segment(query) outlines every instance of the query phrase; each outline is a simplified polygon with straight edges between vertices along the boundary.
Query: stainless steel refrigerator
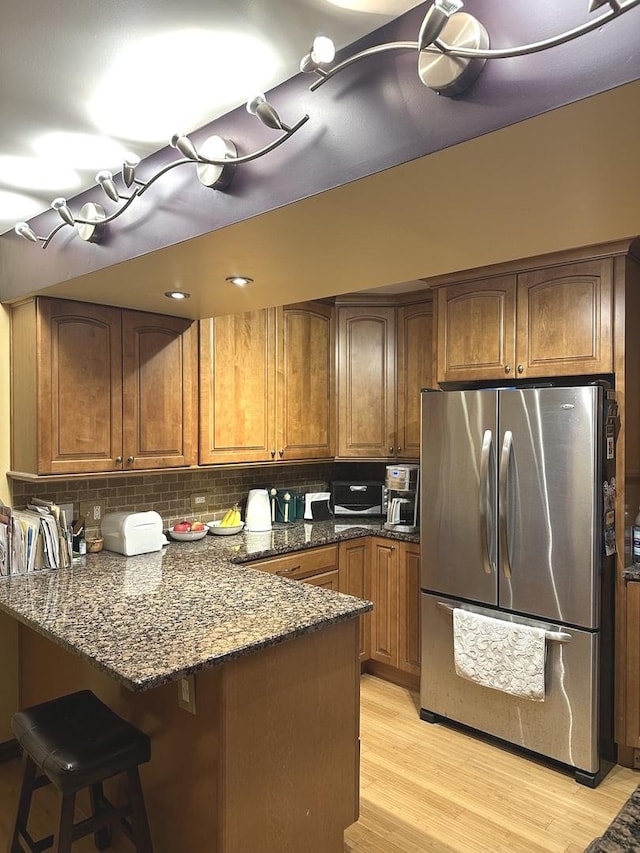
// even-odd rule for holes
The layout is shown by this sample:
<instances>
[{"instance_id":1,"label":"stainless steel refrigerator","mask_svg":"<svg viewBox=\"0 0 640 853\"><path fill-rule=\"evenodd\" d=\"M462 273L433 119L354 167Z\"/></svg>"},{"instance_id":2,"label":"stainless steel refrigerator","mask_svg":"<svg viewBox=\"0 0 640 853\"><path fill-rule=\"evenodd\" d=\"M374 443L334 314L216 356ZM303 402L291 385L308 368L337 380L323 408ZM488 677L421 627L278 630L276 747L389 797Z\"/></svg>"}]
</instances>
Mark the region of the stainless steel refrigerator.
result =
<instances>
[{"instance_id":1,"label":"stainless steel refrigerator","mask_svg":"<svg viewBox=\"0 0 640 853\"><path fill-rule=\"evenodd\" d=\"M421 495L421 610L422 638L421 717L430 722L451 720L572 768L578 782L594 787L616 760L613 739L613 575L615 471L615 437L612 395L601 384L586 386L422 392ZM454 664L453 611L458 609L544 630L544 701L534 701L479 684L457 674Z\"/></svg>"}]
</instances>

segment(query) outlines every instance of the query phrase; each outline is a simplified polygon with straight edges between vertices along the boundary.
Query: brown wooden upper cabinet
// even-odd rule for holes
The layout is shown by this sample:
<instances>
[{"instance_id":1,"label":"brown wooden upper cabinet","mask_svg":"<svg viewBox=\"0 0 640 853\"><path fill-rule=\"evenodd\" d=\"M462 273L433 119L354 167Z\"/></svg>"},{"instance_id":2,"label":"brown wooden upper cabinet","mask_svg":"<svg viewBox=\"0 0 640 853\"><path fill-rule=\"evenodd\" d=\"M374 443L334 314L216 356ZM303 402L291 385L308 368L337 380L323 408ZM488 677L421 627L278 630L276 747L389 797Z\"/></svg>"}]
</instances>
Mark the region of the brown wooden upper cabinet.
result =
<instances>
[{"instance_id":1,"label":"brown wooden upper cabinet","mask_svg":"<svg viewBox=\"0 0 640 853\"><path fill-rule=\"evenodd\" d=\"M45 475L135 470L184 466L197 462L197 433L194 427L197 402L197 339L195 325L189 320L64 300L36 297L12 308L12 471Z\"/></svg>"},{"instance_id":2,"label":"brown wooden upper cabinet","mask_svg":"<svg viewBox=\"0 0 640 853\"><path fill-rule=\"evenodd\" d=\"M445 286L437 290L437 382L530 378L605 373L613 371L612 337L611 332L613 304L612 288L613 258L602 258Z\"/></svg>"},{"instance_id":3,"label":"brown wooden upper cabinet","mask_svg":"<svg viewBox=\"0 0 640 853\"><path fill-rule=\"evenodd\" d=\"M377 305L345 305L338 308L338 458L418 459L420 444L420 389L432 384L432 301L428 299L423 302L396 307Z\"/></svg>"},{"instance_id":4,"label":"brown wooden upper cabinet","mask_svg":"<svg viewBox=\"0 0 640 853\"><path fill-rule=\"evenodd\" d=\"M305 303L203 320L200 324L200 463L284 461L334 458L334 332L333 307L319 303Z\"/></svg>"}]
</instances>

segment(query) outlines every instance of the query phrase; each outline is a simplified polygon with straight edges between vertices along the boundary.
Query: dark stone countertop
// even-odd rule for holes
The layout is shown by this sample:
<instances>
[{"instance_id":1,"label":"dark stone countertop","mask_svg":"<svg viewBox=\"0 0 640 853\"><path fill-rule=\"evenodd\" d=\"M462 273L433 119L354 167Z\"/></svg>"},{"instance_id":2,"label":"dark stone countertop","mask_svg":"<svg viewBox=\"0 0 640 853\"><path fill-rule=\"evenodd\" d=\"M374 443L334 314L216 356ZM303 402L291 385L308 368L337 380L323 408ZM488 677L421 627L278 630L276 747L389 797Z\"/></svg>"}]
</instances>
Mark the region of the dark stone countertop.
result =
<instances>
[{"instance_id":1,"label":"dark stone countertop","mask_svg":"<svg viewBox=\"0 0 640 853\"><path fill-rule=\"evenodd\" d=\"M586 849L584 853L627 853L640 850L640 787L634 791L613 821L601 837L594 839Z\"/></svg>"},{"instance_id":2,"label":"dark stone countertop","mask_svg":"<svg viewBox=\"0 0 640 853\"><path fill-rule=\"evenodd\" d=\"M640 566L631 565L626 567L623 572L623 578L628 581L640 581Z\"/></svg>"},{"instance_id":3,"label":"dark stone countertop","mask_svg":"<svg viewBox=\"0 0 640 853\"><path fill-rule=\"evenodd\" d=\"M0 579L0 609L73 653L82 657L133 691L149 689L225 661L356 616L373 608L370 602L252 569L246 562L374 534L415 543L419 536L383 532L381 522L363 522L358 526L351 520L344 523L325 522L281 524L268 533L243 533L233 536L208 535L198 542L171 542L159 552L129 558L107 551L76 559L70 568Z\"/></svg>"}]
</instances>

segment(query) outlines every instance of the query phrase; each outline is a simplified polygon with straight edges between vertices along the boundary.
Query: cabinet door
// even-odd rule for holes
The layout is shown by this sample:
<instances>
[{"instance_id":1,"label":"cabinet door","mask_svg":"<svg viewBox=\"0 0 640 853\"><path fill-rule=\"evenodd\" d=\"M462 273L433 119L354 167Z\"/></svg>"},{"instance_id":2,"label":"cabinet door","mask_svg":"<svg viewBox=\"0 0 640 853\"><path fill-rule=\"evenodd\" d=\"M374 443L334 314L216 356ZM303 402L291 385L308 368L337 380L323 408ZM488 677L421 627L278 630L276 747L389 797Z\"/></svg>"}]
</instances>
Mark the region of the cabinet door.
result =
<instances>
[{"instance_id":1,"label":"cabinet door","mask_svg":"<svg viewBox=\"0 0 640 853\"><path fill-rule=\"evenodd\" d=\"M612 349L612 289L613 259L605 258L520 274L518 278L517 331L517 375L528 377L606 373L613 372Z\"/></svg>"},{"instance_id":2,"label":"cabinet door","mask_svg":"<svg viewBox=\"0 0 640 853\"><path fill-rule=\"evenodd\" d=\"M396 455L400 458L418 460L420 455L420 393L422 388L433 387L433 303L429 301L420 304L401 307L398 311L397 326L397 441Z\"/></svg>"},{"instance_id":3,"label":"cabinet door","mask_svg":"<svg viewBox=\"0 0 640 853\"><path fill-rule=\"evenodd\" d=\"M371 658L394 667L398 667L398 546L385 540L373 539L371 557L371 599L374 605L374 609L371 615Z\"/></svg>"},{"instance_id":4,"label":"cabinet door","mask_svg":"<svg viewBox=\"0 0 640 853\"><path fill-rule=\"evenodd\" d=\"M205 320L200 322L200 463L243 462L271 461L275 456L275 331L274 312L271 308Z\"/></svg>"},{"instance_id":5,"label":"cabinet door","mask_svg":"<svg viewBox=\"0 0 640 853\"><path fill-rule=\"evenodd\" d=\"M624 745L631 747L640 748L640 582L627 582L626 587L626 660L625 683L625 705L624 709L625 731Z\"/></svg>"},{"instance_id":6,"label":"cabinet door","mask_svg":"<svg viewBox=\"0 0 640 853\"><path fill-rule=\"evenodd\" d=\"M398 665L400 669L418 676L420 675L421 650L420 621L420 549L418 544L404 543L400 545L399 569L398 616L399 639L398 656Z\"/></svg>"},{"instance_id":7,"label":"cabinet door","mask_svg":"<svg viewBox=\"0 0 640 853\"><path fill-rule=\"evenodd\" d=\"M388 458L395 455L396 436L395 431L395 308L342 307L338 312L338 456L344 458Z\"/></svg>"},{"instance_id":8,"label":"cabinet door","mask_svg":"<svg viewBox=\"0 0 640 853\"><path fill-rule=\"evenodd\" d=\"M38 472L56 474L111 471L120 466L116 461L122 454L122 384L121 313L119 309L55 299L38 299L37 307L39 350L36 354L37 363L38 435ZM20 329L13 327L14 342L33 349L33 337L21 343L15 340ZM12 393L20 395L28 390L15 386ZM14 346L14 358L18 356Z\"/></svg>"},{"instance_id":9,"label":"cabinet door","mask_svg":"<svg viewBox=\"0 0 640 853\"><path fill-rule=\"evenodd\" d=\"M478 380L503 378L514 373L515 355L515 307L516 279L512 274L480 281L446 286L436 292L437 318L437 382Z\"/></svg>"},{"instance_id":10,"label":"cabinet door","mask_svg":"<svg viewBox=\"0 0 640 853\"><path fill-rule=\"evenodd\" d=\"M277 458L286 461L306 459L325 459L335 457L334 438L334 368L335 356L333 308L318 303L287 306L279 310L277 316L277 338L278 342L277 367Z\"/></svg>"},{"instance_id":11,"label":"cabinet door","mask_svg":"<svg viewBox=\"0 0 640 853\"><path fill-rule=\"evenodd\" d=\"M367 600L371 600L371 584L369 560L370 546L368 538L339 543L339 591ZM359 617L359 660L364 661L370 658L371 615L368 613Z\"/></svg>"},{"instance_id":12,"label":"cabinet door","mask_svg":"<svg viewBox=\"0 0 640 853\"><path fill-rule=\"evenodd\" d=\"M178 467L197 463L197 344L195 324L191 320L123 310L123 466L125 470Z\"/></svg>"}]
</instances>

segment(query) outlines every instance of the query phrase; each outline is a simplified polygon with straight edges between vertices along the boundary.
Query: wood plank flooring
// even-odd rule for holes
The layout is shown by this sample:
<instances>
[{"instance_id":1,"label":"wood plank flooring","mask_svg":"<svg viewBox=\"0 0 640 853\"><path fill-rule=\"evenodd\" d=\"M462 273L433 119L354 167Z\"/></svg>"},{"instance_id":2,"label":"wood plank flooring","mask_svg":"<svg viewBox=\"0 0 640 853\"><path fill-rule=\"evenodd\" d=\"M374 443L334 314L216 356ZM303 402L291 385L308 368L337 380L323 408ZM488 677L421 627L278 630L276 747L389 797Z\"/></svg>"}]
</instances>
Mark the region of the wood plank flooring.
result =
<instances>
[{"instance_id":1,"label":"wood plank flooring","mask_svg":"<svg viewBox=\"0 0 640 853\"><path fill-rule=\"evenodd\" d=\"M345 852L352 853L497 853L581 853L590 841L605 829L640 781L639 772L616 766L595 791L577 784L573 777L446 726L426 724L418 717L419 699L415 693L369 676L363 676L361 683L361 779L360 820L346 831Z\"/></svg>"},{"instance_id":2,"label":"wood plank flooring","mask_svg":"<svg viewBox=\"0 0 640 853\"><path fill-rule=\"evenodd\" d=\"M640 781L639 772L617 766L595 791L576 784L572 777L447 727L423 723L418 716L418 697L415 693L369 676L363 676L361 684L361 819L345 833L345 853L581 853L590 841L603 831ZM19 781L20 763L15 761L0 764L0 849L4 851ZM35 794L38 820L31 828L38 837L52 831L56 807L55 794L49 787ZM73 846L74 853L94 853L92 839L82 839ZM132 853L128 842L121 840L112 853ZM175 851L175 853L206 853L210 851Z\"/></svg>"}]
</instances>

